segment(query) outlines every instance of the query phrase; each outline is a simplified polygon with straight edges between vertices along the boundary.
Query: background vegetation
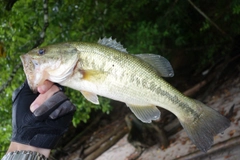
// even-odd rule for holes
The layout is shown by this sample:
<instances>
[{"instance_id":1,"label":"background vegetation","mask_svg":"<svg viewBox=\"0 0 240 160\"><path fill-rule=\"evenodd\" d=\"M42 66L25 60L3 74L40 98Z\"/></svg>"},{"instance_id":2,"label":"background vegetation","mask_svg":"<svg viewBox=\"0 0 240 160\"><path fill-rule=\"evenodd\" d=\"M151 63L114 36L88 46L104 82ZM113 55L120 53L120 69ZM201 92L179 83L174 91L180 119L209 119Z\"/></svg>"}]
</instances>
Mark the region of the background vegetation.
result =
<instances>
[{"instance_id":1,"label":"background vegetation","mask_svg":"<svg viewBox=\"0 0 240 160\"><path fill-rule=\"evenodd\" d=\"M95 42L101 37L108 37L112 36L122 43L130 53L157 53L163 55L172 61L174 68L178 68L186 65L188 69L181 68L176 74L183 73L183 70L194 75L199 73L207 67L210 67L224 59L235 54L234 44L239 43L240 27L240 5L239 0L221 0L217 1L195 0L194 3L190 0L183 1L157 0L81 0L83 1L73 0L0 0L0 98L0 151L1 155L5 154L11 134L11 97L13 90L17 88L25 79L19 56L25 53L35 47L42 46L59 42L72 41L84 41ZM78 108L75 116L74 123L76 125L82 121L85 122L89 119L90 112L94 110L110 111L108 100L102 99L102 105L98 106L91 104L84 99L79 92L68 90L67 93ZM180 61L183 57L184 61Z\"/></svg>"}]
</instances>

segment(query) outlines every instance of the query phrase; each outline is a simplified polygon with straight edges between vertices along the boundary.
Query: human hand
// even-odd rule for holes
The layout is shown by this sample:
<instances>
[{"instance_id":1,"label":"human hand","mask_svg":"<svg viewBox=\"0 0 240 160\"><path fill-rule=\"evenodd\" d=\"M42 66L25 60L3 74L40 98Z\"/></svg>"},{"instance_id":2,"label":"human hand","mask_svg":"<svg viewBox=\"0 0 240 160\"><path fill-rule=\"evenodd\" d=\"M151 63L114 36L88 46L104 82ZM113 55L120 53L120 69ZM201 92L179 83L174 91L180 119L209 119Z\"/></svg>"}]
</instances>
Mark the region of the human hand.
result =
<instances>
[{"instance_id":1,"label":"human hand","mask_svg":"<svg viewBox=\"0 0 240 160\"><path fill-rule=\"evenodd\" d=\"M22 86L17 89L13 94L12 125L13 127L12 142L15 142L23 144L37 147L42 148L52 149L56 144L59 138L66 132L69 125L72 119L75 110L75 106L69 101L62 91L57 92L59 88L54 85L50 87L49 84L53 84L48 82L45 89L41 89L41 87L37 90L42 94L34 94L30 89L26 81ZM29 109L31 105L31 110Z\"/></svg>"}]
</instances>

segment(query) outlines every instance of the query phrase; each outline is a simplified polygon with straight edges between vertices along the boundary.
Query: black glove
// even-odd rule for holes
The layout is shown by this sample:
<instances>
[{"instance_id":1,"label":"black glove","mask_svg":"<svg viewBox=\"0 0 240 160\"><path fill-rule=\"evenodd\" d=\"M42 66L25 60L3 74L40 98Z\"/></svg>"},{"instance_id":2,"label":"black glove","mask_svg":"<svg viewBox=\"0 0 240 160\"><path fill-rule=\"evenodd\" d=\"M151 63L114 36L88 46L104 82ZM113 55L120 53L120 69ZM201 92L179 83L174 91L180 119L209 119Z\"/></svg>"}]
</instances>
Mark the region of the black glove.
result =
<instances>
[{"instance_id":1,"label":"black glove","mask_svg":"<svg viewBox=\"0 0 240 160\"><path fill-rule=\"evenodd\" d=\"M22 86L15 90L12 97L13 104L12 113L12 125L13 129L12 134L12 141L41 148L45 148L49 149L53 149L59 139L67 130L72 118L75 111L75 107L68 99L62 91L57 92L46 101L38 108L32 113L30 110L30 106L32 102L36 99L39 94L33 94L26 81Z\"/></svg>"}]
</instances>

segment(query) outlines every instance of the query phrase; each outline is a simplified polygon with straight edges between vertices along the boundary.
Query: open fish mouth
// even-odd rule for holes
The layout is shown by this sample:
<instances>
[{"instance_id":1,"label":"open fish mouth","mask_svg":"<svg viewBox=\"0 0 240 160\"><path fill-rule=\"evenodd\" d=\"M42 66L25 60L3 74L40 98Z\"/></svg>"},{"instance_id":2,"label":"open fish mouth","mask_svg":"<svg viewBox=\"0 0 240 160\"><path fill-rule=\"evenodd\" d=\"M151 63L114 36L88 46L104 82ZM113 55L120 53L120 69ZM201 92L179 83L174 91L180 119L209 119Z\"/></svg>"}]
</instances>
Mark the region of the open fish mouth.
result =
<instances>
[{"instance_id":1,"label":"open fish mouth","mask_svg":"<svg viewBox=\"0 0 240 160\"><path fill-rule=\"evenodd\" d=\"M23 64L28 64L30 59L28 55L24 54L26 55L21 55L20 58L22 62L24 68L25 65Z\"/></svg>"},{"instance_id":2,"label":"open fish mouth","mask_svg":"<svg viewBox=\"0 0 240 160\"><path fill-rule=\"evenodd\" d=\"M22 62L24 71L28 82L29 87L30 87L33 92L37 92L37 86L34 85L34 81L35 77L34 68L35 68L31 58L26 53L25 55L21 55L20 58Z\"/></svg>"}]
</instances>

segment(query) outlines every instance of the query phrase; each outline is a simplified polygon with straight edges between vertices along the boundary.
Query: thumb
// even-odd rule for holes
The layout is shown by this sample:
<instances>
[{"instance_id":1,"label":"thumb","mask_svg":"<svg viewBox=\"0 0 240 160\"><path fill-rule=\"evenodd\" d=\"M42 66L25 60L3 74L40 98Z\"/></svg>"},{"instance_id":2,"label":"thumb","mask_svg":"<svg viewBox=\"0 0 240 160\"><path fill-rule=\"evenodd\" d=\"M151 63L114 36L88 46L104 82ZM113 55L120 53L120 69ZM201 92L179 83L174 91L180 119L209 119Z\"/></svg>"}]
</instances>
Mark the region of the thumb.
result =
<instances>
[{"instance_id":1,"label":"thumb","mask_svg":"<svg viewBox=\"0 0 240 160\"><path fill-rule=\"evenodd\" d=\"M51 88L44 93L43 94L39 94L39 95L31 105L30 108L31 112L33 112L38 108L47 100L55 93L59 91L59 88L55 85L54 84Z\"/></svg>"}]
</instances>

